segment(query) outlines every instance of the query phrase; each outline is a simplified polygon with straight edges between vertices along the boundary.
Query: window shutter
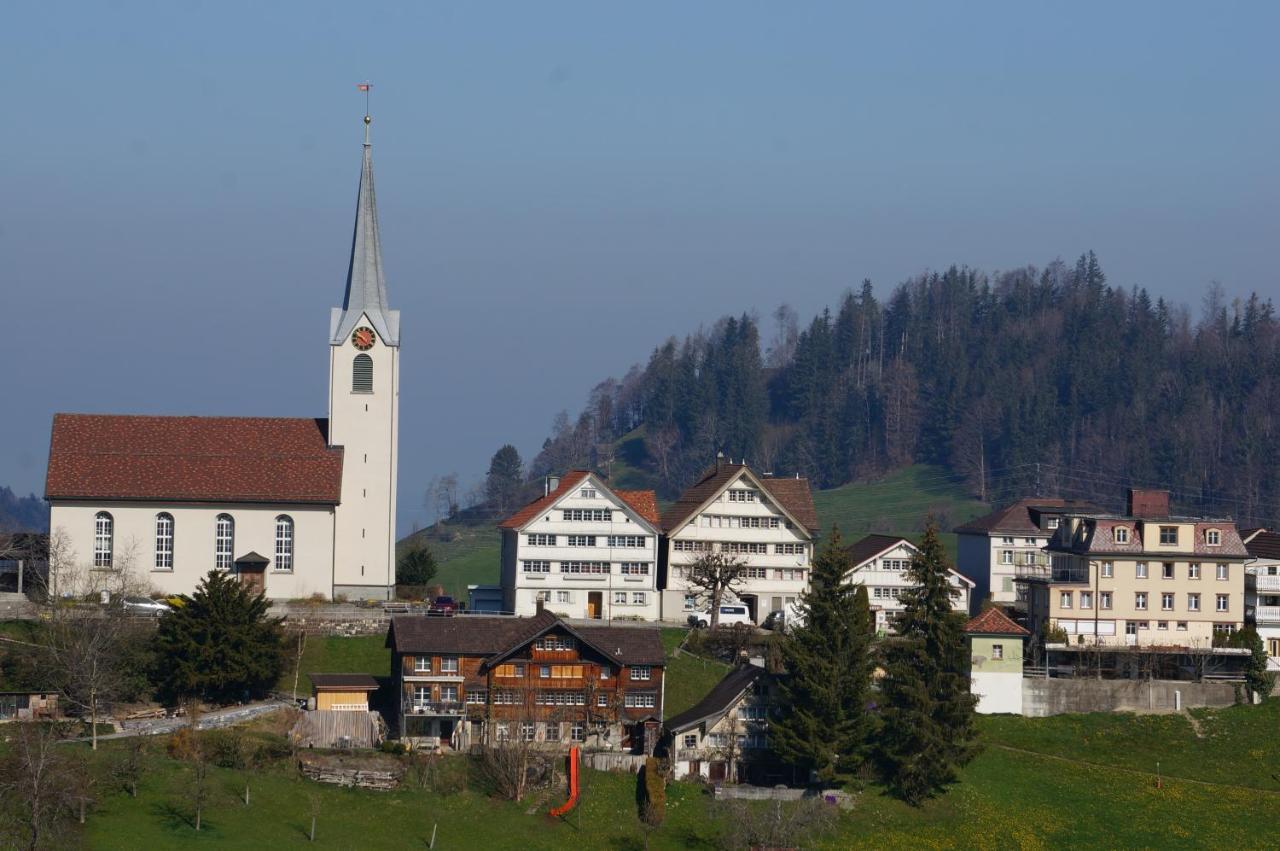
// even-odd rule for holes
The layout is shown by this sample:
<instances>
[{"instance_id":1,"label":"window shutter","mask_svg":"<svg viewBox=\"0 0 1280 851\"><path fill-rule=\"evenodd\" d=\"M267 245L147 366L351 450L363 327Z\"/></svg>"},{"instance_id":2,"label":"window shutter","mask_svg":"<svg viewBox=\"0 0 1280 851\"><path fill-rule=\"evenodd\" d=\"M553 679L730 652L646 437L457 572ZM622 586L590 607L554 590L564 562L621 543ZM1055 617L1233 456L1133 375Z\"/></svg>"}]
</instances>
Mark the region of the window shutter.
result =
<instances>
[{"instance_id":1,"label":"window shutter","mask_svg":"<svg viewBox=\"0 0 1280 851\"><path fill-rule=\"evenodd\" d=\"M373 392L373 360L368 354L360 354L355 357L353 365L353 381L352 388L353 392Z\"/></svg>"}]
</instances>

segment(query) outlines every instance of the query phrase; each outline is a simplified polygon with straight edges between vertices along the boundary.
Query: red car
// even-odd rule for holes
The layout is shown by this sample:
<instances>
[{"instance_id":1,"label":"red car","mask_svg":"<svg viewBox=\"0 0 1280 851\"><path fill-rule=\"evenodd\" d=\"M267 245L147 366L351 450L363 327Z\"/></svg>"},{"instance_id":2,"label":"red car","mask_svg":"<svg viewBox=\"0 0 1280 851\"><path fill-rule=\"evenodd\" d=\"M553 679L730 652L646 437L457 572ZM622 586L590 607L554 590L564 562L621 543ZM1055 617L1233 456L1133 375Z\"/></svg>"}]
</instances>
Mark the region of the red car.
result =
<instances>
[{"instance_id":1,"label":"red car","mask_svg":"<svg viewBox=\"0 0 1280 851\"><path fill-rule=\"evenodd\" d=\"M458 609L456 601L450 596L437 596L434 601L430 604L428 611L428 615L447 616L455 615Z\"/></svg>"}]
</instances>

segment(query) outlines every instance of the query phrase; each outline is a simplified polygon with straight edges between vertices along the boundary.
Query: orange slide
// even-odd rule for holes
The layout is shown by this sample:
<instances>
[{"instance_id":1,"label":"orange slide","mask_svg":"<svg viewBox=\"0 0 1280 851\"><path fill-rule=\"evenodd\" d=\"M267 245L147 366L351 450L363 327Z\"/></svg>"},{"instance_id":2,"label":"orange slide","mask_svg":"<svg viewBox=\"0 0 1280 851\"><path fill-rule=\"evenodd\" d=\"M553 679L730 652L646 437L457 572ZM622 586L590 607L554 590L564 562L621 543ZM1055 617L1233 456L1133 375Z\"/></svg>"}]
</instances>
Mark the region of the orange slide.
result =
<instances>
[{"instance_id":1,"label":"orange slide","mask_svg":"<svg viewBox=\"0 0 1280 851\"><path fill-rule=\"evenodd\" d=\"M567 814L577 803L579 792L579 747L575 745L570 748L569 755L569 798L564 804L551 810L549 814L554 817L558 817Z\"/></svg>"}]
</instances>

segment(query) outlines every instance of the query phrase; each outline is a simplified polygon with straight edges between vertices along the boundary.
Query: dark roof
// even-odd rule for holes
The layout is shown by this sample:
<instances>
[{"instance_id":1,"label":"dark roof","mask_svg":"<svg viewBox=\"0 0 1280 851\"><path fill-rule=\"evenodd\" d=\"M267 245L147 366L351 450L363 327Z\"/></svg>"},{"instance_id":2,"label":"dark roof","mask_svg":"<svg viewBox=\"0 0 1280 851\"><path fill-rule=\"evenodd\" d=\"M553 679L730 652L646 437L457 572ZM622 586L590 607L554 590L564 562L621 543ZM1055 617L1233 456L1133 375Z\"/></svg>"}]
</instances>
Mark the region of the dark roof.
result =
<instances>
[{"instance_id":1,"label":"dark roof","mask_svg":"<svg viewBox=\"0 0 1280 851\"><path fill-rule=\"evenodd\" d=\"M964 632L972 634L1007 635L1025 636L1030 635L1029 631L1012 620L1001 610L997 607L992 607L987 609L968 621L964 627Z\"/></svg>"},{"instance_id":2,"label":"dark roof","mask_svg":"<svg viewBox=\"0 0 1280 851\"><path fill-rule=\"evenodd\" d=\"M619 664L642 664L663 665L665 658L658 629L647 627L575 626L565 623L547 610L532 617L514 617L470 615L450 617L434 617L418 615L394 616L385 645L400 653L446 653L484 657L493 662L511 654L541 635L556 627L560 627Z\"/></svg>"},{"instance_id":3,"label":"dark roof","mask_svg":"<svg viewBox=\"0 0 1280 851\"><path fill-rule=\"evenodd\" d=\"M718 718L726 713L747 689L767 673L762 667L751 664L742 664L732 670L714 686L706 696L692 707L668 719L665 726L668 731L677 734L682 731L693 727L705 720Z\"/></svg>"},{"instance_id":4,"label":"dark roof","mask_svg":"<svg viewBox=\"0 0 1280 851\"><path fill-rule=\"evenodd\" d=\"M1247 542L1246 547L1249 554L1255 558L1268 559L1280 559L1280 533L1263 530L1258 532Z\"/></svg>"},{"instance_id":5,"label":"dark roof","mask_svg":"<svg viewBox=\"0 0 1280 851\"><path fill-rule=\"evenodd\" d=\"M244 564L265 565L270 563L269 559L255 551L250 552L235 559L234 564Z\"/></svg>"},{"instance_id":6,"label":"dark roof","mask_svg":"<svg viewBox=\"0 0 1280 851\"><path fill-rule=\"evenodd\" d=\"M320 689L342 688L340 689L372 691L379 689L379 683L372 675L361 673L309 673L308 675L314 688Z\"/></svg>"},{"instance_id":7,"label":"dark roof","mask_svg":"<svg viewBox=\"0 0 1280 851\"><path fill-rule=\"evenodd\" d=\"M517 529L522 527L580 484L592 473L586 470L572 470L562 476L556 488L549 493L532 501L498 524L500 528ZM609 491L653 526L655 530L659 529L660 522L655 491L649 490L613 490L606 487Z\"/></svg>"},{"instance_id":8,"label":"dark roof","mask_svg":"<svg viewBox=\"0 0 1280 851\"><path fill-rule=\"evenodd\" d=\"M54 415L45 492L46 499L65 499L338 504L341 495L342 449L327 445L327 419L288 418L92 415L59 413Z\"/></svg>"},{"instance_id":9,"label":"dark roof","mask_svg":"<svg viewBox=\"0 0 1280 851\"><path fill-rule=\"evenodd\" d=\"M912 544L909 540L904 537L875 534L869 534L846 548L855 567L868 561L881 553L902 543Z\"/></svg>"},{"instance_id":10,"label":"dark roof","mask_svg":"<svg viewBox=\"0 0 1280 851\"><path fill-rule=\"evenodd\" d=\"M714 467L708 469L699 480L685 490L677 501L662 515L661 523L663 531L670 533L682 526L706 503L717 495L735 479L740 472L746 471L773 500L812 534L816 534L820 528L808 480L804 478L789 478L756 475L747 465L720 462Z\"/></svg>"},{"instance_id":11,"label":"dark roof","mask_svg":"<svg viewBox=\"0 0 1280 851\"><path fill-rule=\"evenodd\" d=\"M1022 500L956 527L953 531L958 534L983 534L1000 533L1037 535L1047 533L1035 521L1032 513L1065 513L1097 510L1096 506L1086 501L1044 497L1035 497Z\"/></svg>"}]
</instances>

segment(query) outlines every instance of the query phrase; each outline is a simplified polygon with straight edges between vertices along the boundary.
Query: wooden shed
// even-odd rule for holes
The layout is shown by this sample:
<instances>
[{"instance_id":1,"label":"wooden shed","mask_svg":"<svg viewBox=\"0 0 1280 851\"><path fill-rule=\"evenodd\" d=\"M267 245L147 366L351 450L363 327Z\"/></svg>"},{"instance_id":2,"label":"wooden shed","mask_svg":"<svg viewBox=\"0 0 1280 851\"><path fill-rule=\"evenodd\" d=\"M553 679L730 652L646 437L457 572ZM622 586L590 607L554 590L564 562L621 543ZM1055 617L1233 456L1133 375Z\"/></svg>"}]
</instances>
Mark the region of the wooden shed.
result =
<instances>
[{"instance_id":1,"label":"wooden shed","mask_svg":"<svg viewBox=\"0 0 1280 851\"><path fill-rule=\"evenodd\" d=\"M314 708L320 710L369 712L369 694L379 689L379 684L373 676L367 674L345 673L310 673L309 677L312 683Z\"/></svg>"}]
</instances>

